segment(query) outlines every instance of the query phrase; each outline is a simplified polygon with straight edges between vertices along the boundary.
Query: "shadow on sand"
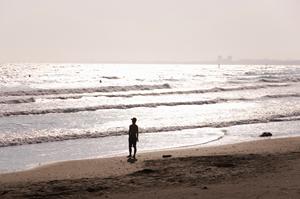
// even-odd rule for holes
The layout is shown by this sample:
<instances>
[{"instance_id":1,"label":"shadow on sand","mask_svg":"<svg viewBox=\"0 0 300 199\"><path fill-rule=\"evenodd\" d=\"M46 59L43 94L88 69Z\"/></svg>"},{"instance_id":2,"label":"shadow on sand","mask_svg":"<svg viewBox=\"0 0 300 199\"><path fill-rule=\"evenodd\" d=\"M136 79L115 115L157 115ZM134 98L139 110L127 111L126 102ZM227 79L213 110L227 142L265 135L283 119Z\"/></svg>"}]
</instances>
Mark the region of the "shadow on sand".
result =
<instances>
[{"instance_id":1,"label":"shadow on sand","mask_svg":"<svg viewBox=\"0 0 300 199\"><path fill-rule=\"evenodd\" d=\"M127 162L132 163L134 163L138 160L135 158L129 158L128 157Z\"/></svg>"}]
</instances>

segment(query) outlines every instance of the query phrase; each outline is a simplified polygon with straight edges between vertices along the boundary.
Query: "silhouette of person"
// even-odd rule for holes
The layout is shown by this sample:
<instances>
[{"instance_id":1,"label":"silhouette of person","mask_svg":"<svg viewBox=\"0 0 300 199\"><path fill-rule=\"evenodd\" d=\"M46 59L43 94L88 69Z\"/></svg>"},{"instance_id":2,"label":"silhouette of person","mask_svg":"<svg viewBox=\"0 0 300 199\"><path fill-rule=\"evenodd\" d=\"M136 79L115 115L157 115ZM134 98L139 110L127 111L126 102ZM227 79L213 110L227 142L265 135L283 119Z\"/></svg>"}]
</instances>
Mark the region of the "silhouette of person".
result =
<instances>
[{"instance_id":1,"label":"silhouette of person","mask_svg":"<svg viewBox=\"0 0 300 199\"><path fill-rule=\"evenodd\" d=\"M129 156L126 157L131 158L132 156L132 148L133 146L134 150L133 158L136 159L136 155L137 149L136 144L138 141L138 126L136 124L137 119L136 118L132 118L132 123L129 127Z\"/></svg>"}]
</instances>

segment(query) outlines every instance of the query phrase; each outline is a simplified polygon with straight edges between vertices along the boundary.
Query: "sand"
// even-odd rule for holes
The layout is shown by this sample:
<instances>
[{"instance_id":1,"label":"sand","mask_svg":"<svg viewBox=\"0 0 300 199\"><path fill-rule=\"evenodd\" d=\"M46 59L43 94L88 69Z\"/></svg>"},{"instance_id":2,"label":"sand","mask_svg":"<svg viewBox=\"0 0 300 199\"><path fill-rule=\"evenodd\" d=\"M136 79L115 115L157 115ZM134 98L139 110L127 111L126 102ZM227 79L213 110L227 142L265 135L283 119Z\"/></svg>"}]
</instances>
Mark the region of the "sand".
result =
<instances>
[{"instance_id":1,"label":"sand","mask_svg":"<svg viewBox=\"0 0 300 199\"><path fill-rule=\"evenodd\" d=\"M126 157L119 157L62 162L43 166L30 170L0 175L0 198L127 198L244 198L300 198L300 137L293 138L263 139L258 141L213 147L198 147L186 149L177 149L145 153L138 154L137 161L128 161ZM162 155L172 155L163 159Z\"/></svg>"}]
</instances>

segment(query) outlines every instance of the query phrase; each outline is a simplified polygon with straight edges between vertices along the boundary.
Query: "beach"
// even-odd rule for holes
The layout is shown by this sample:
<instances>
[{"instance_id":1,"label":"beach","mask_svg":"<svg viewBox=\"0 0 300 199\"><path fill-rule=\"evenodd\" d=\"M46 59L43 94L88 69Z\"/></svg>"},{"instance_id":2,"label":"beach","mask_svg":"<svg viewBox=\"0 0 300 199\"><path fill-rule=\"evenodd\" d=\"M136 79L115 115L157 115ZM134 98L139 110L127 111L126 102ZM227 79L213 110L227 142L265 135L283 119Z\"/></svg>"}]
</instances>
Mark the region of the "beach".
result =
<instances>
[{"instance_id":1,"label":"beach","mask_svg":"<svg viewBox=\"0 0 300 199\"><path fill-rule=\"evenodd\" d=\"M24 171L4 174L0 174L0 192L1 198L299 198L300 194L300 137L293 138L261 139L262 140L211 147L197 147L165 150L138 154L137 161L128 161L126 157L118 157L68 161L50 164Z\"/></svg>"}]
</instances>

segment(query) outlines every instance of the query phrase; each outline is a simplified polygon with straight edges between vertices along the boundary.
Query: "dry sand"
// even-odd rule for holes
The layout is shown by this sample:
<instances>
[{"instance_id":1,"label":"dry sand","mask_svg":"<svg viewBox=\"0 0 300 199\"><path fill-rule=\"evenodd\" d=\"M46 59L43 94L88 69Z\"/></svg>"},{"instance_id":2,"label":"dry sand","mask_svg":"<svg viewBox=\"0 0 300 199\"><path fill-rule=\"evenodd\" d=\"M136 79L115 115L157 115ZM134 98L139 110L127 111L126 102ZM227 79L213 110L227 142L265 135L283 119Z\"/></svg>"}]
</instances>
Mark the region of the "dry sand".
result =
<instances>
[{"instance_id":1,"label":"dry sand","mask_svg":"<svg viewBox=\"0 0 300 199\"><path fill-rule=\"evenodd\" d=\"M124 157L120 157L62 162L40 167L26 171L0 175L0 198L127 198L244 198L300 198L300 137L293 138L271 139L263 139L259 141L214 147L203 147L154 152L138 154L137 161L129 161ZM171 155L172 157L165 158L161 155Z\"/></svg>"}]
</instances>

